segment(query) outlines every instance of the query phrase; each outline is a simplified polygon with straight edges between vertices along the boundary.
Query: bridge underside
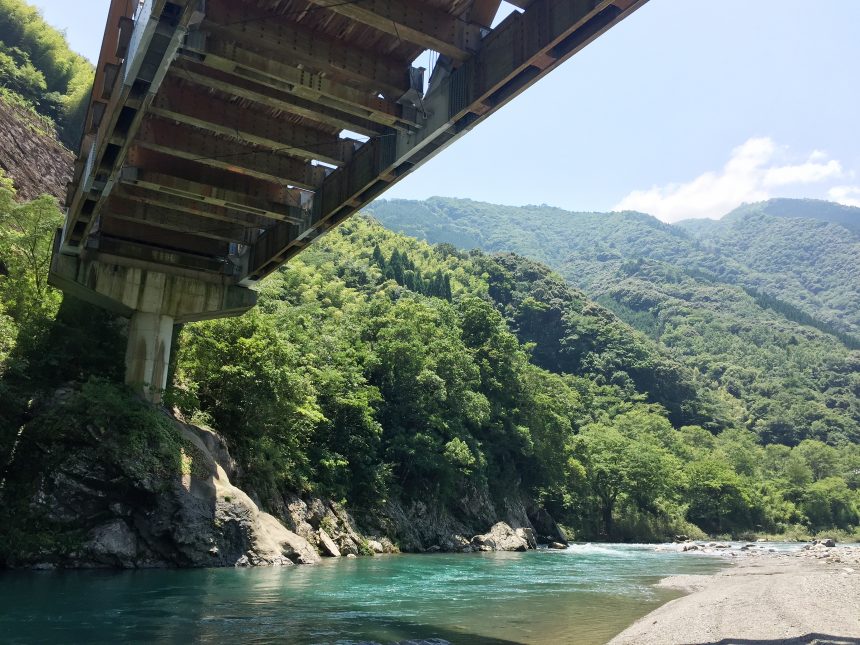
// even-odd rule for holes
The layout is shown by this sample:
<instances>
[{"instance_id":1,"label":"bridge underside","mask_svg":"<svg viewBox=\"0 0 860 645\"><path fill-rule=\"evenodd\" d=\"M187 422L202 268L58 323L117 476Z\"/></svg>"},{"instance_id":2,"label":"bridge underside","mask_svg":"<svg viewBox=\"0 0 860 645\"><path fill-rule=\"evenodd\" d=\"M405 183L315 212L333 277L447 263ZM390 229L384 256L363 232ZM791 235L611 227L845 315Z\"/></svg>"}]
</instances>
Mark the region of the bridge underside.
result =
<instances>
[{"instance_id":1,"label":"bridge underside","mask_svg":"<svg viewBox=\"0 0 860 645\"><path fill-rule=\"evenodd\" d=\"M128 356L128 379L155 400L165 385L171 328L174 323L238 314L253 306L257 297L249 287L290 259L314 239L355 212L644 3L647 0L516 0L519 9L490 30L500 0L146 0L140 3L112 0L85 134L67 199L67 219L56 243L51 282L68 292L132 318ZM435 63L430 71L412 66L427 51Z\"/></svg>"}]
</instances>

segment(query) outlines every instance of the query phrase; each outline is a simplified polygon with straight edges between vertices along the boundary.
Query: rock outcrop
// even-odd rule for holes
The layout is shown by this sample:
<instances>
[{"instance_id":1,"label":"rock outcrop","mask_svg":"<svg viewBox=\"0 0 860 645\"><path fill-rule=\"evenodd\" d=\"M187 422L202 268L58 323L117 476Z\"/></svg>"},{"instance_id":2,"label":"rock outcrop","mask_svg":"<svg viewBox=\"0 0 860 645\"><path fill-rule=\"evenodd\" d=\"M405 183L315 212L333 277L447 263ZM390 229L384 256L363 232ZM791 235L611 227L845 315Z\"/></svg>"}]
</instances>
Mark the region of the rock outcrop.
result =
<instances>
[{"instance_id":1,"label":"rock outcrop","mask_svg":"<svg viewBox=\"0 0 860 645\"><path fill-rule=\"evenodd\" d=\"M72 153L59 143L53 133L48 130L49 126L22 107L15 106L0 97L0 169L13 180L19 198L29 200L45 193L51 194L62 203L65 197L67 182L71 180L73 159Z\"/></svg>"},{"instance_id":2,"label":"rock outcrop","mask_svg":"<svg viewBox=\"0 0 860 645\"><path fill-rule=\"evenodd\" d=\"M503 522L498 522L492 526L487 533L474 536L471 541L471 546L480 551L525 551L536 546L531 546L528 537L534 543L533 533L530 528L527 534L525 529L515 529Z\"/></svg>"},{"instance_id":3,"label":"rock outcrop","mask_svg":"<svg viewBox=\"0 0 860 645\"><path fill-rule=\"evenodd\" d=\"M233 483L244 479L224 440L212 430L187 424L150 408L131 410L130 418L117 417L105 427L100 415L81 408L79 386L70 384L39 403L30 424L25 426L17 455L7 471L10 485L0 492L8 521L0 523L0 566L79 567L116 567L123 568L282 565L314 563L323 555L333 557L367 556L400 552L460 552L533 549L558 529L550 516L529 514L525 499L510 485L508 497L493 498L485 487L464 492L461 498L443 505L419 500L403 503L395 498L354 518L342 504L311 495L268 491L264 501ZM145 412L147 421L137 435L126 425ZM540 534L530 522L536 516Z\"/></svg>"},{"instance_id":4,"label":"rock outcrop","mask_svg":"<svg viewBox=\"0 0 860 645\"><path fill-rule=\"evenodd\" d=\"M320 546L325 555L333 557L340 557L341 555L339 548L323 529L319 529L318 535Z\"/></svg>"},{"instance_id":5,"label":"rock outcrop","mask_svg":"<svg viewBox=\"0 0 860 645\"><path fill-rule=\"evenodd\" d=\"M50 525L64 537L62 546L42 547L23 544L9 566L70 567L172 567L279 565L306 564L320 561L316 549L305 539L289 530L273 516L262 511L246 493L232 484L227 471L235 468L223 442L213 431L173 421L181 439L182 472L162 478L147 476L136 478L100 458L85 446L59 443L53 447L43 446L54 465L38 474L34 493L28 503L30 516Z\"/></svg>"},{"instance_id":6,"label":"rock outcrop","mask_svg":"<svg viewBox=\"0 0 860 645\"><path fill-rule=\"evenodd\" d=\"M513 530L518 540L517 545L524 543L530 548L536 548L537 544L548 540L531 522L526 500L514 492L501 500L493 499L488 490L484 488L467 491L453 504L446 506L441 504L435 505L418 500L405 504L397 500L390 500L380 509L371 514L359 518L359 525L368 527L370 534L385 535L396 541L401 550L413 552L470 552L478 549L473 542L473 536L481 534L501 522ZM544 529L551 533L561 533L552 518L546 513L542 518ZM567 540L563 534L557 539Z\"/></svg>"}]
</instances>

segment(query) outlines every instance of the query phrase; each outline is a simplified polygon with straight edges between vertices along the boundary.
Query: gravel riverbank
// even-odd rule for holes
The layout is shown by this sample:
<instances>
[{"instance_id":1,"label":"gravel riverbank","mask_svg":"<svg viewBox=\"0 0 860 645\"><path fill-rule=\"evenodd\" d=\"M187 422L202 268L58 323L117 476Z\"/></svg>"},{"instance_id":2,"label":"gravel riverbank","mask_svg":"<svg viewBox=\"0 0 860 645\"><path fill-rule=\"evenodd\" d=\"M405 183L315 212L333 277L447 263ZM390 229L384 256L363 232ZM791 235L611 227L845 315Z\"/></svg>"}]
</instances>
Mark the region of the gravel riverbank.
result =
<instances>
[{"instance_id":1,"label":"gravel riverbank","mask_svg":"<svg viewBox=\"0 0 860 645\"><path fill-rule=\"evenodd\" d=\"M700 546L695 551L718 552L734 561L734 566L712 576L674 576L661 581L660 586L683 590L689 594L670 602L647 615L610 641L610 645L679 645L683 644L738 645L816 644L823 645L860 645L860 546L836 546L812 545L790 552L774 550L766 544L732 546L713 544ZM676 545L679 550L691 545Z\"/></svg>"}]
</instances>

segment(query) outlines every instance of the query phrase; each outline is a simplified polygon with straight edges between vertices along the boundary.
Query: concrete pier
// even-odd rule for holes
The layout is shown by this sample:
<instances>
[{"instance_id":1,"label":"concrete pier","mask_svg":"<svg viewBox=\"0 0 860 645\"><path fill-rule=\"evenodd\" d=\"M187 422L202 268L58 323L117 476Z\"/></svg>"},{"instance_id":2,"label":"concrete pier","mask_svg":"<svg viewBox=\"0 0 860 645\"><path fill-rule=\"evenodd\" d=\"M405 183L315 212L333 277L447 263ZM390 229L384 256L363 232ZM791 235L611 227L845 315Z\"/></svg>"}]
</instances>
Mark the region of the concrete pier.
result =
<instances>
[{"instance_id":1,"label":"concrete pier","mask_svg":"<svg viewBox=\"0 0 860 645\"><path fill-rule=\"evenodd\" d=\"M172 317L153 313L135 312L131 318L128 333L128 342L126 352L126 382L137 390L145 398L154 403L159 403L166 388L169 361L174 321Z\"/></svg>"},{"instance_id":2,"label":"concrete pier","mask_svg":"<svg viewBox=\"0 0 860 645\"><path fill-rule=\"evenodd\" d=\"M173 328L175 324L239 315L256 304L256 292L213 276L206 279L189 275L172 275L142 266L129 266L112 263L110 257L93 250L86 250L79 256L54 254L49 282L69 294L123 316L130 318L126 356L126 382L148 400L159 404L166 385Z\"/></svg>"}]
</instances>

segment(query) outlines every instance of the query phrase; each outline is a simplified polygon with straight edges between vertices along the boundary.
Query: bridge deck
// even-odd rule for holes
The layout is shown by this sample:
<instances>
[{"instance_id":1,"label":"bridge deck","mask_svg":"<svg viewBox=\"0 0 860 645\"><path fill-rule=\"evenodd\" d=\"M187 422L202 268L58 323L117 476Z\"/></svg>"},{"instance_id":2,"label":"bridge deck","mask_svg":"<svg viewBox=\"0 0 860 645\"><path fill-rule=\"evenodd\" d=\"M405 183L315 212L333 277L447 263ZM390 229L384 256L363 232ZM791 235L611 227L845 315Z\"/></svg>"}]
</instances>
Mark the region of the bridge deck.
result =
<instances>
[{"instance_id":1,"label":"bridge deck","mask_svg":"<svg viewBox=\"0 0 860 645\"><path fill-rule=\"evenodd\" d=\"M501 0L141 0L112 0L82 145L68 193L66 222L56 241L49 281L77 296L131 317L125 379L156 402L165 386L173 324L239 314L253 306L257 295L248 287L300 252L313 238L341 222L636 9L647 0L515 0L519 9L490 30ZM428 78L413 62L427 50L439 54Z\"/></svg>"},{"instance_id":2,"label":"bridge deck","mask_svg":"<svg viewBox=\"0 0 860 645\"><path fill-rule=\"evenodd\" d=\"M525 12L512 14L494 30L489 29L500 0L147 0L138 6L126 0L112 0L86 134L67 201L68 212L60 252L224 283L247 284L265 276L298 252L316 235L339 223L571 55L640 6L646 0L518 0ZM427 49L440 53L425 95L422 73L411 65Z\"/></svg>"}]
</instances>

